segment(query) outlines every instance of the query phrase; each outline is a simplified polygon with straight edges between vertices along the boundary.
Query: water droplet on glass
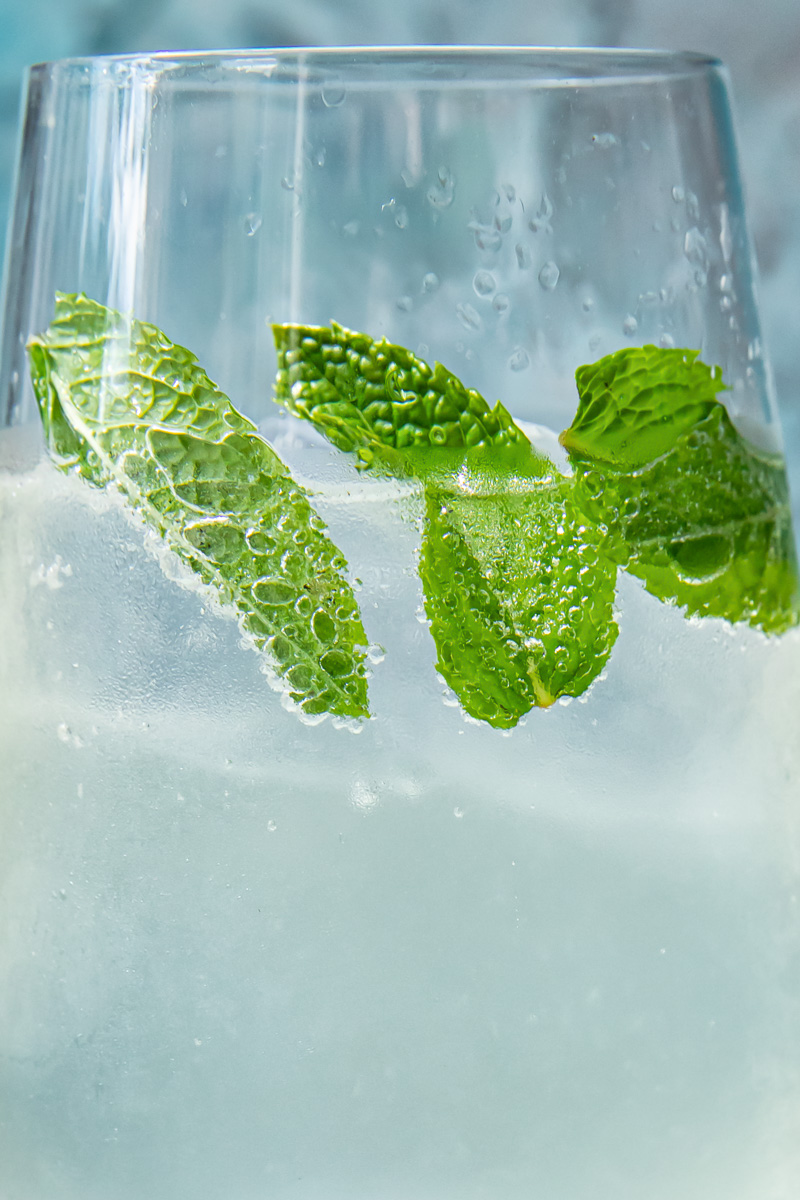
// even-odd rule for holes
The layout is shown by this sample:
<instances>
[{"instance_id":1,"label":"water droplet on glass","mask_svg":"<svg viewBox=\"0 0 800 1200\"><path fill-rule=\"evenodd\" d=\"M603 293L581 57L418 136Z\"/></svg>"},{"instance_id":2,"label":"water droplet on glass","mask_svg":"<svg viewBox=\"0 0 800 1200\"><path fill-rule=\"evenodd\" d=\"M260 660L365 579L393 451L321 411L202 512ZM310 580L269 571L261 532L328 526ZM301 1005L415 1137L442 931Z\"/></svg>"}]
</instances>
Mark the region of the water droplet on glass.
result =
<instances>
[{"instance_id":1,"label":"water droplet on glass","mask_svg":"<svg viewBox=\"0 0 800 1200\"><path fill-rule=\"evenodd\" d=\"M411 311L413 307L413 301L411 297L407 295L402 295L396 301L396 306L400 311L407 312Z\"/></svg>"},{"instance_id":2,"label":"water droplet on glass","mask_svg":"<svg viewBox=\"0 0 800 1200\"><path fill-rule=\"evenodd\" d=\"M357 220L351 220L342 226L342 232L349 237L355 237L359 233L360 227L360 222Z\"/></svg>"},{"instance_id":3,"label":"water droplet on glass","mask_svg":"<svg viewBox=\"0 0 800 1200\"><path fill-rule=\"evenodd\" d=\"M631 336L636 333L638 326L638 321L634 316L629 314L623 321L623 331L626 336Z\"/></svg>"},{"instance_id":4,"label":"water droplet on glass","mask_svg":"<svg viewBox=\"0 0 800 1200\"><path fill-rule=\"evenodd\" d=\"M473 280L473 288L477 295L481 297L488 297L494 294L496 287L496 283L492 274L484 269L476 273Z\"/></svg>"},{"instance_id":5,"label":"water droplet on glass","mask_svg":"<svg viewBox=\"0 0 800 1200\"><path fill-rule=\"evenodd\" d=\"M346 90L341 80L338 76L332 75L323 83L321 91L321 97L324 105L329 108L338 107L344 102L346 94Z\"/></svg>"},{"instance_id":6,"label":"water droplet on glass","mask_svg":"<svg viewBox=\"0 0 800 1200\"><path fill-rule=\"evenodd\" d=\"M463 818L464 814L464 810L457 806L453 809L453 816L459 819Z\"/></svg>"},{"instance_id":7,"label":"water droplet on glass","mask_svg":"<svg viewBox=\"0 0 800 1200\"><path fill-rule=\"evenodd\" d=\"M274 820L270 819L267 823L267 830L270 832L275 832L277 829L277 825Z\"/></svg>"},{"instance_id":8,"label":"water droplet on glass","mask_svg":"<svg viewBox=\"0 0 800 1200\"><path fill-rule=\"evenodd\" d=\"M542 288L547 291L553 291L557 285L560 275L559 269L553 261L547 261L541 269L538 276L538 280Z\"/></svg>"},{"instance_id":9,"label":"water droplet on glass","mask_svg":"<svg viewBox=\"0 0 800 1200\"><path fill-rule=\"evenodd\" d=\"M494 252L500 248L502 240L501 235L497 229L492 225L484 225L477 221L471 221L468 226L474 235L476 245L478 249Z\"/></svg>"},{"instance_id":10,"label":"water droplet on glass","mask_svg":"<svg viewBox=\"0 0 800 1200\"><path fill-rule=\"evenodd\" d=\"M482 319L472 305L459 303L456 307L456 311L459 319L464 327L472 331L480 331L482 328Z\"/></svg>"},{"instance_id":11,"label":"water droplet on glass","mask_svg":"<svg viewBox=\"0 0 800 1200\"><path fill-rule=\"evenodd\" d=\"M552 233L552 228L550 222L554 212L553 205L546 193L543 193L539 207L535 215L529 222L529 226L533 232L537 232Z\"/></svg>"},{"instance_id":12,"label":"water droplet on glass","mask_svg":"<svg viewBox=\"0 0 800 1200\"><path fill-rule=\"evenodd\" d=\"M385 648L381 645L377 643L372 643L367 650L367 656L370 662L377 665L385 659L386 653Z\"/></svg>"},{"instance_id":13,"label":"water droplet on glass","mask_svg":"<svg viewBox=\"0 0 800 1200\"><path fill-rule=\"evenodd\" d=\"M705 238L697 227L693 226L686 233L684 239L684 255L690 263L704 270L708 268L708 248Z\"/></svg>"},{"instance_id":14,"label":"water droplet on glass","mask_svg":"<svg viewBox=\"0 0 800 1200\"><path fill-rule=\"evenodd\" d=\"M519 243L515 247L515 253L518 266L521 269L529 269L531 265L531 256L529 250L523 244Z\"/></svg>"},{"instance_id":15,"label":"water droplet on glass","mask_svg":"<svg viewBox=\"0 0 800 1200\"><path fill-rule=\"evenodd\" d=\"M494 218L493 223L496 229L501 235L505 235L511 228L513 220L512 216L507 214L500 215L498 213Z\"/></svg>"},{"instance_id":16,"label":"water droplet on glass","mask_svg":"<svg viewBox=\"0 0 800 1200\"><path fill-rule=\"evenodd\" d=\"M180 202L183 207L186 207L188 204L188 196L185 190L181 189L179 196Z\"/></svg>"},{"instance_id":17,"label":"water droplet on glass","mask_svg":"<svg viewBox=\"0 0 800 1200\"><path fill-rule=\"evenodd\" d=\"M674 348L675 344L674 339L669 333L663 333L659 339L659 345L663 348Z\"/></svg>"},{"instance_id":18,"label":"water droplet on glass","mask_svg":"<svg viewBox=\"0 0 800 1200\"><path fill-rule=\"evenodd\" d=\"M582 310L587 313L591 312L594 309L595 303L594 299L590 296L588 296L583 299L582 304Z\"/></svg>"},{"instance_id":19,"label":"water droplet on glass","mask_svg":"<svg viewBox=\"0 0 800 1200\"><path fill-rule=\"evenodd\" d=\"M697 197L693 192L689 191L686 194L686 202L687 212L690 218L697 220L699 217L699 202Z\"/></svg>"},{"instance_id":20,"label":"water droplet on glass","mask_svg":"<svg viewBox=\"0 0 800 1200\"><path fill-rule=\"evenodd\" d=\"M409 220L407 209L401 205L396 207L395 216L394 218L396 226L400 229L408 228Z\"/></svg>"},{"instance_id":21,"label":"water droplet on glass","mask_svg":"<svg viewBox=\"0 0 800 1200\"><path fill-rule=\"evenodd\" d=\"M447 208L453 203L455 192L455 180L450 171L445 165L438 168L436 180L428 190L426 196L429 203L436 208Z\"/></svg>"},{"instance_id":22,"label":"water droplet on glass","mask_svg":"<svg viewBox=\"0 0 800 1200\"><path fill-rule=\"evenodd\" d=\"M260 228L262 224L262 220L261 216L255 213L248 213L244 219L244 229L247 236L253 236Z\"/></svg>"},{"instance_id":23,"label":"water droplet on glass","mask_svg":"<svg viewBox=\"0 0 800 1200\"><path fill-rule=\"evenodd\" d=\"M530 359L526 350L521 347L517 347L509 358L508 363L509 368L516 373L524 370L530 365Z\"/></svg>"},{"instance_id":24,"label":"water droplet on glass","mask_svg":"<svg viewBox=\"0 0 800 1200\"><path fill-rule=\"evenodd\" d=\"M289 191L293 191L295 186L294 181L287 177L282 177L281 182L281 186L284 190Z\"/></svg>"},{"instance_id":25,"label":"water droplet on glass","mask_svg":"<svg viewBox=\"0 0 800 1200\"><path fill-rule=\"evenodd\" d=\"M435 291L439 285L439 277L433 272L429 272L424 275L422 282L422 288L423 292L428 293Z\"/></svg>"},{"instance_id":26,"label":"water droplet on glass","mask_svg":"<svg viewBox=\"0 0 800 1200\"><path fill-rule=\"evenodd\" d=\"M508 312L511 306L510 298L504 293L498 293L493 297L492 305L493 309L500 314Z\"/></svg>"},{"instance_id":27,"label":"water droplet on glass","mask_svg":"<svg viewBox=\"0 0 800 1200\"><path fill-rule=\"evenodd\" d=\"M601 149L607 149L619 143L617 138L612 132L603 132L601 133L596 133L591 136L592 143Z\"/></svg>"},{"instance_id":28,"label":"water droplet on glass","mask_svg":"<svg viewBox=\"0 0 800 1200\"><path fill-rule=\"evenodd\" d=\"M325 166L326 156L326 147L322 146L316 153L314 160L316 166L321 167Z\"/></svg>"},{"instance_id":29,"label":"water droplet on glass","mask_svg":"<svg viewBox=\"0 0 800 1200\"><path fill-rule=\"evenodd\" d=\"M685 198L685 192L683 188L679 186L673 187L671 192L672 198L675 203L683 203Z\"/></svg>"}]
</instances>

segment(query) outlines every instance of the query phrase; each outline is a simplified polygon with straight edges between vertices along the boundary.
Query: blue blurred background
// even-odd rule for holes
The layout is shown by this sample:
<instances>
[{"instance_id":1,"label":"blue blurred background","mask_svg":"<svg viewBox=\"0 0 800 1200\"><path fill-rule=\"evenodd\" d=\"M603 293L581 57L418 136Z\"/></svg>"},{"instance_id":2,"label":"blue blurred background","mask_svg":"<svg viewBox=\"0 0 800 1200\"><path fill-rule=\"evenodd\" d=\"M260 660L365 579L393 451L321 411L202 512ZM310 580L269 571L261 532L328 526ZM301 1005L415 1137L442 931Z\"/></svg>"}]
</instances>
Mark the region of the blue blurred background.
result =
<instances>
[{"instance_id":1,"label":"blue blurred background","mask_svg":"<svg viewBox=\"0 0 800 1200\"><path fill-rule=\"evenodd\" d=\"M800 3L791 0L619 0L369 0L228 0L224 6L217 0L36 0L24 5L15 0L0 0L0 224L5 227L14 164L21 77L27 63L68 56L151 50L303 45L444 43L648 47L701 50L721 57L729 66L733 82L742 164L749 205L750 224L760 265L763 325L775 372L789 459L796 512L800 512L800 295Z\"/></svg>"}]
</instances>

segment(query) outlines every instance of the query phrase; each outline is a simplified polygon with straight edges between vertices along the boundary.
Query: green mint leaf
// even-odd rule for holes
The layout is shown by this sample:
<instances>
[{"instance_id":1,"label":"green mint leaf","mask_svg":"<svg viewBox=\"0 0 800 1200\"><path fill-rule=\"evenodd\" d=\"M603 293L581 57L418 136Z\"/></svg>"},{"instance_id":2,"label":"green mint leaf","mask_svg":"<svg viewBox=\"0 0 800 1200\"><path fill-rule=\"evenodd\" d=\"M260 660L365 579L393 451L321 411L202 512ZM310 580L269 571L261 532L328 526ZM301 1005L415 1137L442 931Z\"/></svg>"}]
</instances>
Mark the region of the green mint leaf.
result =
<instances>
[{"instance_id":1,"label":"green mint leaf","mask_svg":"<svg viewBox=\"0 0 800 1200\"><path fill-rule=\"evenodd\" d=\"M441 365L432 367L402 348L332 325L328 328L274 326L278 357L277 399L297 415L312 421L336 446L359 453L363 464L421 478L425 487L425 517L420 562L425 607L437 652L437 669L456 694L466 712L497 727L510 728L533 706L549 707L558 697L581 695L605 665L617 633L613 615L616 567L600 550L598 537L569 502L571 482L558 474L552 463L538 454L501 404L492 409Z\"/></svg>"},{"instance_id":2,"label":"green mint leaf","mask_svg":"<svg viewBox=\"0 0 800 1200\"><path fill-rule=\"evenodd\" d=\"M680 434L691 430L719 404L715 397L723 388L720 368L712 369L697 360L698 351L660 348L650 345L622 350L576 370L576 380L580 399L578 410L570 428L562 433L560 440L574 459L586 458L593 462L603 461L620 470L634 470L668 452Z\"/></svg>"},{"instance_id":3,"label":"green mint leaf","mask_svg":"<svg viewBox=\"0 0 800 1200\"><path fill-rule=\"evenodd\" d=\"M605 533L605 551L624 568L641 578L652 595L686 608L687 615L714 616L777 633L797 623L800 615L797 578L786 479L781 459L752 446L738 433L722 403L708 398L709 385L720 389L719 374L692 359L681 390L675 381L677 355L690 359L690 352L645 347L654 379L639 371L640 392L634 392L628 368L632 351L620 351L622 392L616 395L614 363L603 359L603 378L611 381L605 394L610 413L605 422L595 398L583 401L574 425L561 436L575 468L575 500L587 518ZM627 441L619 428L627 421L640 440ZM669 391L659 391L660 382L668 374L673 380ZM584 416L592 410L591 438ZM579 384L591 367L578 371ZM624 463L619 447L627 446Z\"/></svg>"},{"instance_id":4,"label":"green mint leaf","mask_svg":"<svg viewBox=\"0 0 800 1200\"><path fill-rule=\"evenodd\" d=\"M560 696L581 696L605 666L618 632L613 613L617 569L600 549L600 537L572 506L570 481L557 475L545 480L506 480L506 489L498 493L495 480L483 487L479 477L461 474L460 489L428 485L420 568L425 604L438 654L437 668L469 714L500 727L510 727L533 706L548 707Z\"/></svg>"},{"instance_id":5,"label":"green mint leaf","mask_svg":"<svg viewBox=\"0 0 800 1200\"><path fill-rule=\"evenodd\" d=\"M403 471L407 461L393 452L430 447L438 448L517 447L532 454L528 440L499 401L491 410L485 399L437 362L433 368L412 353L383 339L377 341L332 322L330 327L273 325L273 332L279 359L275 389L276 399L297 415L311 420L339 449L359 451L361 460L369 466L375 453L396 472Z\"/></svg>"},{"instance_id":6,"label":"green mint leaf","mask_svg":"<svg viewBox=\"0 0 800 1200\"><path fill-rule=\"evenodd\" d=\"M81 295L57 295L54 322L29 347L32 380L51 454L63 469L75 469L95 486L117 485L138 514L161 533L171 547L225 603L234 607L257 648L264 650L293 701L307 714L367 717L366 638L353 592L345 578L346 561L326 534L303 489L295 483L277 454L210 380L189 351L172 343L155 326L128 318Z\"/></svg>"}]
</instances>

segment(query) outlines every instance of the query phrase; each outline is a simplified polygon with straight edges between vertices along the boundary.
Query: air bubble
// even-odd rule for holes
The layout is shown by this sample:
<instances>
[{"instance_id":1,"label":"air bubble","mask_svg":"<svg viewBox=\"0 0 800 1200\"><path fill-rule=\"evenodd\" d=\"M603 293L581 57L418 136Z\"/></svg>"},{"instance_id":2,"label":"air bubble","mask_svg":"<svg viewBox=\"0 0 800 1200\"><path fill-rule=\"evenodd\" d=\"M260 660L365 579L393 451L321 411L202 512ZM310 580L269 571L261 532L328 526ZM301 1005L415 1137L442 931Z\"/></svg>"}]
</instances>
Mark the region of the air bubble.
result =
<instances>
[{"instance_id":1,"label":"air bubble","mask_svg":"<svg viewBox=\"0 0 800 1200\"><path fill-rule=\"evenodd\" d=\"M322 84L321 95L322 101L325 106L329 108L338 107L344 102L346 95L346 90L341 80L338 76L331 76Z\"/></svg>"},{"instance_id":2,"label":"air bubble","mask_svg":"<svg viewBox=\"0 0 800 1200\"><path fill-rule=\"evenodd\" d=\"M638 328L638 321L634 316L629 314L624 320L622 325L623 333L627 336L631 336L635 334Z\"/></svg>"},{"instance_id":3,"label":"air bubble","mask_svg":"<svg viewBox=\"0 0 800 1200\"><path fill-rule=\"evenodd\" d=\"M560 275L559 267L552 261L547 261L539 272L538 279L539 283L544 290L549 291L553 291L557 285Z\"/></svg>"},{"instance_id":4,"label":"air bubble","mask_svg":"<svg viewBox=\"0 0 800 1200\"><path fill-rule=\"evenodd\" d=\"M262 218L258 213L250 212L244 218L244 229L246 236L251 237L255 235L261 227L262 223Z\"/></svg>"},{"instance_id":5,"label":"air bubble","mask_svg":"<svg viewBox=\"0 0 800 1200\"><path fill-rule=\"evenodd\" d=\"M663 333L659 339L659 345L663 348L674 348L675 344L674 338L668 333Z\"/></svg>"},{"instance_id":6,"label":"air bubble","mask_svg":"<svg viewBox=\"0 0 800 1200\"><path fill-rule=\"evenodd\" d=\"M526 369L530 364L530 359L526 350L522 347L517 347L508 360L508 365L511 370L515 372L520 372Z\"/></svg>"},{"instance_id":7,"label":"air bubble","mask_svg":"<svg viewBox=\"0 0 800 1200\"><path fill-rule=\"evenodd\" d=\"M282 177L281 182L281 186L284 190L289 191L294 191L295 186L294 181L286 177Z\"/></svg>"},{"instance_id":8,"label":"air bubble","mask_svg":"<svg viewBox=\"0 0 800 1200\"><path fill-rule=\"evenodd\" d=\"M685 198L685 192L683 188L679 186L672 187L671 193L673 201L679 204L684 202Z\"/></svg>"},{"instance_id":9,"label":"air bubble","mask_svg":"<svg viewBox=\"0 0 800 1200\"><path fill-rule=\"evenodd\" d=\"M394 221L395 219L395 225L400 229L404 229L408 227L409 221L408 211L404 206L400 205L396 207Z\"/></svg>"},{"instance_id":10,"label":"air bubble","mask_svg":"<svg viewBox=\"0 0 800 1200\"><path fill-rule=\"evenodd\" d=\"M397 309L403 312L410 312L413 307L413 301L411 297L407 295L401 295L396 301L396 305Z\"/></svg>"},{"instance_id":11,"label":"air bubble","mask_svg":"<svg viewBox=\"0 0 800 1200\"><path fill-rule=\"evenodd\" d=\"M509 297L504 293L497 293L494 297L492 303L493 309L499 314L503 314L509 311L511 304Z\"/></svg>"},{"instance_id":12,"label":"air bubble","mask_svg":"<svg viewBox=\"0 0 800 1200\"><path fill-rule=\"evenodd\" d=\"M476 273L473 280L473 288L476 294L481 297L490 297L496 292L496 283L492 274L484 269Z\"/></svg>"},{"instance_id":13,"label":"air bubble","mask_svg":"<svg viewBox=\"0 0 800 1200\"><path fill-rule=\"evenodd\" d=\"M429 272L424 275L422 282L422 290L426 293L430 293L436 290L439 286L440 281L438 276L433 272Z\"/></svg>"}]
</instances>

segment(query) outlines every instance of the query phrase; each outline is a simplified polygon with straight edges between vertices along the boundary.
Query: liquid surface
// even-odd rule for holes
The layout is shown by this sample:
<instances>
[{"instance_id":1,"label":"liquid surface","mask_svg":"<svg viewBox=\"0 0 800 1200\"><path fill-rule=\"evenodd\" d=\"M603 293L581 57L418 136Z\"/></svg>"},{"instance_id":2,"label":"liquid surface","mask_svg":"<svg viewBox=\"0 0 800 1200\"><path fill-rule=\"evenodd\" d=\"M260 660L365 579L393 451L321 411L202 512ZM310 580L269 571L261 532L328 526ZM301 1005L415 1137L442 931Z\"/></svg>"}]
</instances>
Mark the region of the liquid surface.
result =
<instances>
[{"instance_id":1,"label":"liquid surface","mask_svg":"<svg viewBox=\"0 0 800 1200\"><path fill-rule=\"evenodd\" d=\"M348 560L371 649L370 718L357 733L330 718L314 726L285 709L237 624L111 493L102 493L38 460L37 439L25 429L1 434L0 450L0 768L0 1192L6 1200L368 1200L794 1200L800 1187L800 817L800 635L776 639L717 619L689 620L621 575L617 600L620 634L605 672L582 699L531 712L510 735L466 719L438 676L417 573L419 500L405 484L357 478L325 448L280 447Z\"/></svg>"}]
</instances>

